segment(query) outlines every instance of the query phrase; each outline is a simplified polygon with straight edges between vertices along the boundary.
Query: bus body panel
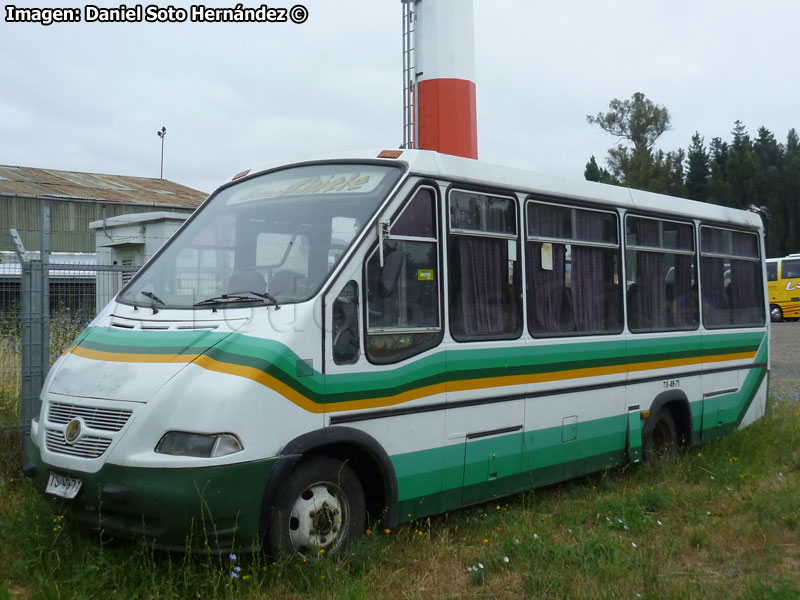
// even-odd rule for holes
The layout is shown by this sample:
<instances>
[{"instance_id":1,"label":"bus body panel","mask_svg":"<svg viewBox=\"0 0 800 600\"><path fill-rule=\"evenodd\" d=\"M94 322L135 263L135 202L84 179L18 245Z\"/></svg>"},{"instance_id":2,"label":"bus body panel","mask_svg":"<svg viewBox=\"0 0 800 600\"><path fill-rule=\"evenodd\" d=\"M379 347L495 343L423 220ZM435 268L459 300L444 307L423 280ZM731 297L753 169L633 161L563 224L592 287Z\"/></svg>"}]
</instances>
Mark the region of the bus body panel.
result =
<instances>
[{"instance_id":1,"label":"bus body panel","mask_svg":"<svg viewBox=\"0 0 800 600\"><path fill-rule=\"evenodd\" d=\"M630 309L626 283L626 214L690 223L696 238L693 269L701 268L700 227L761 235L761 223L748 213L621 188L562 180L426 152L403 152L405 174L383 192L372 215L289 239L276 234L255 253L272 257L280 246L296 284L305 259L313 260L315 235L330 236L332 251L318 255L317 268L329 269L314 294L284 302L264 299L246 306L205 304L189 309L159 307L154 299L117 302L104 309L52 370L42 394L43 410L33 429L28 452L37 486L45 490L51 473L82 480L82 490L74 501L57 499L80 523L123 535L146 537L162 548L183 549L198 541L218 550L259 547L273 502L269 490L280 490L293 466L302 461L307 435L319 436L308 452L355 458L364 433L385 455L397 487L385 486L397 521L406 521L642 459L645 425L663 406L672 411L687 445L721 436L762 416L766 406L769 326L706 328L704 307L696 309L699 322L682 330L632 331L623 319L617 332L533 334L525 302L530 289L520 284L522 305L520 331L493 340L453 336L450 281L459 275L448 259L458 242L451 231L450 194L459 189L514 201L517 237L508 241L509 274L528 281L528 200L613 214L620 230L615 280L621 311ZM409 294L426 282L435 282L438 321L426 330L436 339L418 351L395 359L375 352L369 341L392 332L370 330L370 307L386 290L377 290L368 270L391 239L410 256L423 247L429 264L405 267ZM303 189L324 196L328 212L344 189L373 194L367 176L338 176L351 168L319 163L333 173L328 179L285 182L261 191L268 196ZM235 436L243 449L220 456L183 456L156 451L169 432ZM433 191L434 233L393 235L391 230L422 187ZM77 419L88 433L111 440L97 457L64 441L69 422ZM243 232L262 227L260 215L248 209L252 193L232 203L229 210L248 215ZM336 338L344 322L340 308L357 315L348 332L356 342L337 355ZM116 432L98 432L90 411L124 420ZM361 472L366 497L376 497L377 473ZM307 227L304 216L287 201L285 213ZM205 258L197 263L210 270L229 260ZM257 191L258 173L243 180ZM221 190L235 199L239 183ZM340 428L328 443L322 432ZM415 334L410 328L395 337Z\"/></svg>"},{"instance_id":2,"label":"bus body panel","mask_svg":"<svg viewBox=\"0 0 800 600\"><path fill-rule=\"evenodd\" d=\"M768 294L770 306L780 308L780 318L787 319L800 319L800 254L793 254L782 258L767 259L768 273ZM777 320L777 316L773 314L773 320Z\"/></svg>"}]
</instances>

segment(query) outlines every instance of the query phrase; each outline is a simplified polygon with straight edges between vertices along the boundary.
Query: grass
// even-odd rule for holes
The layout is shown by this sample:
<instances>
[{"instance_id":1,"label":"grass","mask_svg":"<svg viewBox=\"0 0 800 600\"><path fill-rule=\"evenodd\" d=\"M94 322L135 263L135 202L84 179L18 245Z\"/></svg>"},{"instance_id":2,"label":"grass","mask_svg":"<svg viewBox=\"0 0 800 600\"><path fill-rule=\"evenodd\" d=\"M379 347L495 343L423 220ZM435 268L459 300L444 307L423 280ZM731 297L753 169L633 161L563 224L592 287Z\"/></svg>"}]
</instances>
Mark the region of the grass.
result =
<instances>
[{"instance_id":1,"label":"grass","mask_svg":"<svg viewBox=\"0 0 800 600\"><path fill-rule=\"evenodd\" d=\"M0 476L8 478L21 461L21 446L19 438L19 421L21 409L22 382L21 345L21 320L20 305L17 303L4 310L0 318ZM50 365L61 355L88 323L89 317L71 309L64 301L60 301L50 315L49 339ZM0 600L4 599L0 592Z\"/></svg>"},{"instance_id":2,"label":"grass","mask_svg":"<svg viewBox=\"0 0 800 600\"><path fill-rule=\"evenodd\" d=\"M21 391L21 316L18 302L0 315L0 395L7 399L18 398ZM50 364L54 363L90 321L90 317L83 313L71 309L63 300L50 312L49 340ZM0 408L7 406L6 402L0 401Z\"/></svg>"},{"instance_id":3,"label":"grass","mask_svg":"<svg viewBox=\"0 0 800 600\"><path fill-rule=\"evenodd\" d=\"M0 482L0 600L8 598L342 598L614 598L787 599L800 597L800 406L773 401L766 417L747 429L690 451L666 466L633 465L401 526L394 531L370 530L345 558L322 557L305 563L287 559L269 563L262 555L236 557L161 553L129 541L111 543L79 530L59 515L16 473Z\"/></svg>"}]
</instances>

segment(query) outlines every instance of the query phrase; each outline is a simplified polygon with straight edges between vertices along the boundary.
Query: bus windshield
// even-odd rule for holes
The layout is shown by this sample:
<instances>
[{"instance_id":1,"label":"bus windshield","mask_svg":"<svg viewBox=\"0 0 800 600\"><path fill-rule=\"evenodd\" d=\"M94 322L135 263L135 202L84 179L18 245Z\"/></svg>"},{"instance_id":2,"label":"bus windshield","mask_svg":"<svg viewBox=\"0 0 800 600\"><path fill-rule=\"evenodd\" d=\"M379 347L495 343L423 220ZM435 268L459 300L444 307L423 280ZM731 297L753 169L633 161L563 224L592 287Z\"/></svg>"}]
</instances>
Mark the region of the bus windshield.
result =
<instances>
[{"instance_id":1,"label":"bus windshield","mask_svg":"<svg viewBox=\"0 0 800 600\"><path fill-rule=\"evenodd\" d=\"M279 170L248 179L223 189L206 202L180 232L120 293L118 301L128 304L158 308L192 308L196 306L237 303L292 303L305 301L313 297L353 240L358 236L401 175L401 168L377 164L321 163Z\"/></svg>"}]
</instances>

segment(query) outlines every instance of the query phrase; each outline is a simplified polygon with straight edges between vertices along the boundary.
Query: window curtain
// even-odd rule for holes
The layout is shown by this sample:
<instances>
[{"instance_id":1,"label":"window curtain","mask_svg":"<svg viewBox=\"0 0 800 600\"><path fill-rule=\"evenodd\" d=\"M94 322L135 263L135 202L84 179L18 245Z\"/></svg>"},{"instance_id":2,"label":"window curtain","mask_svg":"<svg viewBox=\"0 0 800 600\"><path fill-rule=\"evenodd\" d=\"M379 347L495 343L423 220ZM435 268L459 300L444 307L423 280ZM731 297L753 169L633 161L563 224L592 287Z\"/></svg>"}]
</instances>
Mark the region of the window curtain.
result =
<instances>
[{"instance_id":1,"label":"window curtain","mask_svg":"<svg viewBox=\"0 0 800 600\"><path fill-rule=\"evenodd\" d=\"M458 320L454 325L454 329L462 331L464 335L477 337L503 333L503 289L508 277L508 242L504 239L496 239L473 236L458 236L453 238L458 248L458 262L455 266L460 274L460 280L455 300L456 312L453 316Z\"/></svg>"},{"instance_id":2,"label":"window curtain","mask_svg":"<svg viewBox=\"0 0 800 600\"><path fill-rule=\"evenodd\" d=\"M733 322L737 324L746 324L761 323L763 318L761 314L763 305L761 291L761 279L759 263L751 261L733 259L731 263L731 279L729 293ZM733 253L740 256L753 254L751 235L734 234L732 238Z\"/></svg>"},{"instance_id":3,"label":"window curtain","mask_svg":"<svg viewBox=\"0 0 800 600\"><path fill-rule=\"evenodd\" d=\"M605 329L604 320L604 302L605 292L603 248L573 245L571 256L572 263L571 274L571 285L576 331L597 331ZM584 211L576 211L576 231L578 239L588 239L593 240L602 239L603 227L603 215Z\"/></svg>"},{"instance_id":4,"label":"window curtain","mask_svg":"<svg viewBox=\"0 0 800 600\"><path fill-rule=\"evenodd\" d=\"M527 276L528 284L528 316L531 329L534 333L550 334L560 332L565 293L565 259L566 247L562 244L552 244L552 269L543 269L542 264L542 251L544 244L540 242L528 242ZM535 230L542 237L557 236L561 213L554 207L534 204L536 221Z\"/></svg>"},{"instance_id":5,"label":"window curtain","mask_svg":"<svg viewBox=\"0 0 800 600\"><path fill-rule=\"evenodd\" d=\"M675 255L675 266L673 296L673 308L674 328L691 328L698 322L697 313L696 292L693 285L693 271L694 257L687 255ZM693 229L689 227L680 227L678 231L678 246L683 249L693 248Z\"/></svg>"},{"instance_id":6,"label":"window curtain","mask_svg":"<svg viewBox=\"0 0 800 600\"><path fill-rule=\"evenodd\" d=\"M631 309L638 315L638 322L636 328L646 330L655 330L664 329L666 324L666 298L664 277L665 257L663 253L655 252L637 251L637 268L636 287L630 298L632 305ZM659 247L659 222L646 219L637 219L637 239L639 245L646 246Z\"/></svg>"},{"instance_id":7,"label":"window curtain","mask_svg":"<svg viewBox=\"0 0 800 600\"><path fill-rule=\"evenodd\" d=\"M552 270L542 269L542 248L544 244L540 242L528 242L528 261L527 265L529 290L528 311L529 320L533 331L537 333L558 333L561 329L561 323L564 299L565 265L565 246L561 244L552 244Z\"/></svg>"},{"instance_id":8,"label":"window curtain","mask_svg":"<svg viewBox=\"0 0 800 600\"><path fill-rule=\"evenodd\" d=\"M726 305L724 275L724 259L714 257L704 257L701 262L701 278L704 318L704 322L709 326L721 325L726 322Z\"/></svg>"}]
</instances>

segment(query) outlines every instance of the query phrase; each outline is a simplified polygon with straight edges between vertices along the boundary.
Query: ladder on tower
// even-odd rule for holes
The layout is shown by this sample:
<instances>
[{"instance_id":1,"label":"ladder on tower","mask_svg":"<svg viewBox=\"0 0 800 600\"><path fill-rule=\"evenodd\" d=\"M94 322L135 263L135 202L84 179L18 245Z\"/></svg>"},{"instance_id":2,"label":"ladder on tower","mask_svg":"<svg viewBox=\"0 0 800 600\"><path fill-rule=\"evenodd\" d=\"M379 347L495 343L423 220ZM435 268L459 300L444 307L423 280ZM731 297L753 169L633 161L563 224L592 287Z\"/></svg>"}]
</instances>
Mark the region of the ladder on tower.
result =
<instances>
[{"instance_id":1,"label":"ladder on tower","mask_svg":"<svg viewBox=\"0 0 800 600\"><path fill-rule=\"evenodd\" d=\"M416 72L416 6L417 0L401 0L403 8L403 24L402 28L403 56L403 140L402 149L413 149L417 147L417 128L416 111L417 107Z\"/></svg>"}]
</instances>

